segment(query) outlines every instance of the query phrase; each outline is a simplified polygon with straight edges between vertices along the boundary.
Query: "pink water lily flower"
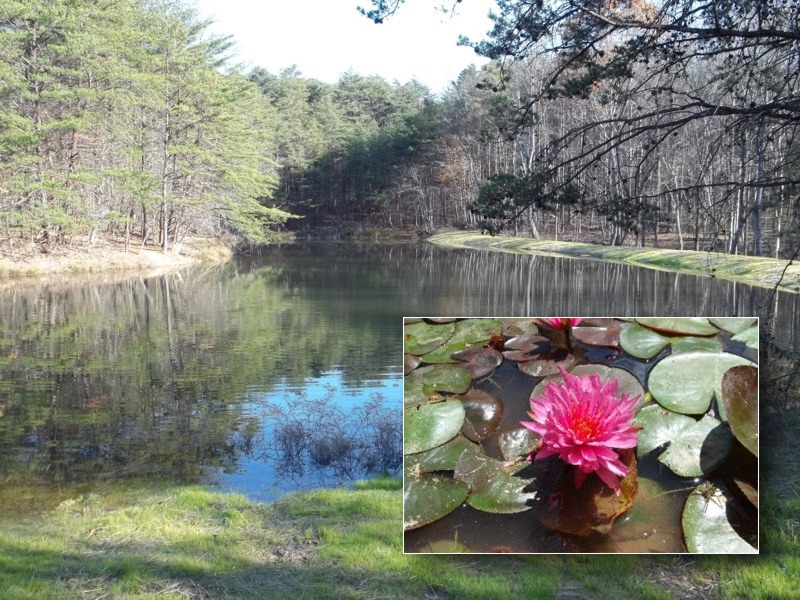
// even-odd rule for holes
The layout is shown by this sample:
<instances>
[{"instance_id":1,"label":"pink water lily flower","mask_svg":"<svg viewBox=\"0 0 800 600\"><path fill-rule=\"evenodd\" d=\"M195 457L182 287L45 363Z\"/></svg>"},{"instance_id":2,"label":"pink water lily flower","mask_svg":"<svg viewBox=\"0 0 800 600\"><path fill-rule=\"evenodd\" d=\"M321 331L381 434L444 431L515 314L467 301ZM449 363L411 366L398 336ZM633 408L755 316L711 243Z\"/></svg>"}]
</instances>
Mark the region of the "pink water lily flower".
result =
<instances>
[{"instance_id":1,"label":"pink water lily flower","mask_svg":"<svg viewBox=\"0 0 800 600\"><path fill-rule=\"evenodd\" d=\"M537 321L551 328L561 330L570 329L578 324L583 320L580 318L541 318Z\"/></svg>"},{"instance_id":2,"label":"pink water lily flower","mask_svg":"<svg viewBox=\"0 0 800 600\"><path fill-rule=\"evenodd\" d=\"M550 383L539 398L530 397L531 411L527 413L534 421L521 421L522 425L541 436L541 447L536 454L536 461L556 454L567 463L575 466L575 487L580 488L588 474L596 473L601 480L618 494L620 493L620 480L626 476L628 469L615 450L634 448L637 444L639 427L633 426L634 409L639 397L630 398L626 395L617 398L619 382L615 379L603 383L599 374L579 376L571 375L559 366L565 383Z\"/></svg>"}]
</instances>

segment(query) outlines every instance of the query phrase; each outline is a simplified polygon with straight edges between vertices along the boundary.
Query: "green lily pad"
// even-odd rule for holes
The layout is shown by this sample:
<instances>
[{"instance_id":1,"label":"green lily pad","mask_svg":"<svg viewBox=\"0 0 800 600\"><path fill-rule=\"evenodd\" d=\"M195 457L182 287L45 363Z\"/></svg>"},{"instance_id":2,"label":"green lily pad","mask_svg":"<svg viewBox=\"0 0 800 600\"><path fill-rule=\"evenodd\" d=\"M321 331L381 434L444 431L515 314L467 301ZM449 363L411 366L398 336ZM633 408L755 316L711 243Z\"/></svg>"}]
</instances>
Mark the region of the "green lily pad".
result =
<instances>
[{"instance_id":1,"label":"green lily pad","mask_svg":"<svg viewBox=\"0 0 800 600\"><path fill-rule=\"evenodd\" d=\"M758 319L754 317L721 317L717 318L709 318L710 322L719 328L727 332L734 334L740 333L757 323Z\"/></svg>"},{"instance_id":2,"label":"green lily pad","mask_svg":"<svg viewBox=\"0 0 800 600\"><path fill-rule=\"evenodd\" d=\"M518 427L511 429L502 431L496 436L497 443L503 458L507 461L513 460L519 457L529 455L533 449L537 446L541 437L525 427Z\"/></svg>"},{"instance_id":3,"label":"green lily pad","mask_svg":"<svg viewBox=\"0 0 800 600\"><path fill-rule=\"evenodd\" d=\"M726 460L730 453L733 443L733 438L729 427L713 417L706 415L699 421L686 427L672 441L666 451L659 456L658 460L667 466L675 473L684 477L697 477L709 474Z\"/></svg>"},{"instance_id":4,"label":"green lily pad","mask_svg":"<svg viewBox=\"0 0 800 600\"><path fill-rule=\"evenodd\" d=\"M406 473L404 477L403 510L403 527L406 531L424 526L445 516L454 510L465 501L469 492L469 487L466 483L444 476L432 474L424 474L417 476Z\"/></svg>"},{"instance_id":5,"label":"green lily pad","mask_svg":"<svg viewBox=\"0 0 800 600\"><path fill-rule=\"evenodd\" d=\"M515 476L505 470L501 462L486 456L468 453L464 453L457 462L454 473L456 479L463 481L469 485L471 492L467 501L471 507L487 512L508 514L522 512L533 508L526 503L536 497L536 492L525 493L521 491L533 481Z\"/></svg>"},{"instance_id":6,"label":"green lily pad","mask_svg":"<svg viewBox=\"0 0 800 600\"><path fill-rule=\"evenodd\" d=\"M635 425L642 428L638 435L637 455L642 456L663 445L676 439L682 431L696 422L692 417L675 413L656 404L643 407L636 415L633 421Z\"/></svg>"},{"instance_id":7,"label":"green lily pad","mask_svg":"<svg viewBox=\"0 0 800 600\"><path fill-rule=\"evenodd\" d=\"M755 554L759 551L741 537L732 526L729 515L739 512L736 508L738 504L734 498L727 494L723 485L716 486L706 481L689 494L685 504L682 516L682 523L688 551L694 553L737 554Z\"/></svg>"},{"instance_id":8,"label":"green lily pad","mask_svg":"<svg viewBox=\"0 0 800 600\"><path fill-rule=\"evenodd\" d=\"M671 355L660 361L651 371L648 380L648 389L657 402L669 410L683 414L703 414L709 410L711 400L714 395L721 401L721 381L725 372L733 366L753 365L749 360L729 353L714 353L694 351ZM725 419L724 408L719 400L720 416Z\"/></svg>"},{"instance_id":9,"label":"green lily pad","mask_svg":"<svg viewBox=\"0 0 800 600\"><path fill-rule=\"evenodd\" d=\"M718 336L707 337L681 336L683 337L674 338L671 342L672 353L675 354L682 352L700 351L709 352L722 352L722 342Z\"/></svg>"},{"instance_id":10,"label":"green lily pad","mask_svg":"<svg viewBox=\"0 0 800 600\"><path fill-rule=\"evenodd\" d=\"M455 329L452 335L446 342L430 352L423 354L422 359L428 363L440 363L457 362L453 354L462 350L468 345L486 342L501 332L501 322L493 319L466 319L455 324Z\"/></svg>"},{"instance_id":11,"label":"green lily pad","mask_svg":"<svg viewBox=\"0 0 800 600\"><path fill-rule=\"evenodd\" d=\"M469 371L466 367L459 365L445 364L441 365L428 365L416 369L404 378L404 406L416 405L427 402L432 394L442 392L458 394L466 392L472 384L472 378Z\"/></svg>"},{"instance_id":12,"label":"green lily pad","mask_svg":"<svg viewBox=\"0 0 800 600\"><path fill-rule=\"evenodd\" d=\"M420 355L428 353L441 346L452 337L455 330L455 324L451 323L447 324L434 324L423 322L409 324L404 326L404 351L411 354Z\"/></svg>"},{"instance_id":13,"label":"green lily pad","mask_svg":"<svg viewBox=\"0 0 800 600\"><path fill-rule=\"evenodd\" d=\"M458 435L451 440L428 451L416 454L409 454L404 457L404 467L411 472L422 473L438 471L452 471L459 457L466 451L482 454L480 446L468 440L462 435Z\"/></svg>"},{"instance_id":14,"label":"green lily pad","mask_svg":"<svg viewBox=\"0 0 800 600\"><path fill-rule=\"evenodd\" d=\"M512 337L527 333L534 334L538 334L538 327L535 319L507 319L503 320L501 334L507 336Z\"/></svg>"},{"instance_id":15,"label":"green lily pad","mask_svg":"<svg viewBox=\"0 0 800 600\"><path fill-rule=\"evenodd\" d=\"M648 359L654 357L665 347L669 344L669 339L653 330L642 326L637 323L631 323L620 332L620 343L623 350L632 356L643 359Z\"/></svg>"},{"instance_id":16,"label":"green lily pad","mask_svg":"<svg viewBox=\"0 0 800 600\"><path fill-rule=\"evenodd\" d=\"M429 366L415 369L404 377L403 386L404 395L403 398L404 406L411 406L421 404L427 402L427 396L423 391L423 377L426 371L430 371L433 367Z\"/></svg>"},{"instance_id":17,"label":"green lily pad","mask_svg":"<svg viewBox=\"0 0 800 600\"><path fill-rule=\"evenodd\" d=\"M744 343L748 347L754 349L759 349L759 327L756 325L734 335L732 339Z\"/></svg>"},{"instance_id":18,"label":"green lily pad","mask_svg":"<svg viewBox=\"0 0 800 600\"><path fill-rule=\"evenodd\" d=\"M719 330L705 318L692 318L685 317L681 318L637 318L636 322L646 327L665 334L674 335L687 335L704 336L717 334Z\"/></svg>"},{"instance_id":19,"label":"green lily pad","mask_svg":"<svg viewBox=\"0 0 800 600\"><path fill-rule=\"evenodd\" d=\"M465 413L463 403L455 398L443 401L404 408L404 454L411 454L425 451L443 444L456 436L464 423Z\"/></svg>"},{"instance_id":20,"label":"green lily pad","mask_svg":"<svg viewBox=\"0 0 800 600\"><path fill-rule=\"evenodd\" d=\"M728 370L723 377L721 386L722 392L722 400L726 410L730 426L734 436L752 453L757 457L759 452L758 443L759 435L758 412L758 369L753 366L737 366Z\"/></svg>"},{"instance_id":21,"label":"green lily pad","mask_svg":"<svg viewBox=\"0 0 800 600\"><path fill-rule=\"evenodd\" d=\"M475 442L481 441L492 435L498 428L502 420L505 409L503 402L496 396L483 390L471 389L464 394L457 397L463 402L466 416L461 430L463 435Z\"/></svg>"}]
</instances>

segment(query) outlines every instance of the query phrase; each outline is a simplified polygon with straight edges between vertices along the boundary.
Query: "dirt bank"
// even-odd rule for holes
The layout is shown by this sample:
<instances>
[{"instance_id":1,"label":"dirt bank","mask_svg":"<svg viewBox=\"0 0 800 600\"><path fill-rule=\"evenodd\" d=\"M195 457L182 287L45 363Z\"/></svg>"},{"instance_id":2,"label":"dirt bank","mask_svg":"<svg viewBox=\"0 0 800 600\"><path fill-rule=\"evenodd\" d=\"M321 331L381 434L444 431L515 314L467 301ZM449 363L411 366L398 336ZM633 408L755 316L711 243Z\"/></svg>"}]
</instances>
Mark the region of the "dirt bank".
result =
<instances>
[{"instance_id":1,"label":"dirt bank","mask_svg":"<svg viewBox=\"0 0 800 600\"><path fill-rule=\"evenodd\" d=\"M51 280L62 280L83 275L103 275L103 279L136 276L153 276L195 264L219 264L232 258L232 250L220 240L210 239L188 239L175 250L164 253L153 247L142 248L133 245L126 251L123 242L106 241L92 246L58 248L45 250L38 246L27 247L10 254L7 250L0 254L0 288L18 284Z\"/></svg>"}]
</instances>

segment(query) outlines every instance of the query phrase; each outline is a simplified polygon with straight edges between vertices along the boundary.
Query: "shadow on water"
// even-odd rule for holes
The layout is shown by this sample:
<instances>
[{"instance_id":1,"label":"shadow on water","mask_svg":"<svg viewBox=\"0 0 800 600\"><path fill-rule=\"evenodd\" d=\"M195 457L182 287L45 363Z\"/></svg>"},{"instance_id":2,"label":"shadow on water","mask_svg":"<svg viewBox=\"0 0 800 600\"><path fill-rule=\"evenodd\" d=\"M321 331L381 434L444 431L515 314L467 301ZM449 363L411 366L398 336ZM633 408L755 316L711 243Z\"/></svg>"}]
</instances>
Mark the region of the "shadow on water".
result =
<instances>
[{"instance_id":1,"label":"shadow on water","mask_svg":"<svg viewBox=\"0 0 800 600\"><path fill-rule=\"evenodd\" d=\"M195 268L160 277L96 284L60 282L5 290L0 297L0 480L4 491L0 505L15 503L13 490L25 487L42 491L27 506L46 503L46 491L113 480L162 479L191 482L216 477L221 484L256 496L271 488L294 489L321 480L321 484L345 483L370 471L390 470L401 458L401 317L411 315L521 316L534 314L635 315L759 315L769 301L769 291L714 279L639 269L623 265L467 251L447 251L427 245L307 244L265 249L260 256L243 257L217 268ZM778 294L773 310L782 326L777 343L796 352L800 318L796 296ZM329 380L336 390L315 397L310 390Z\"/></svg>"}]
</instances>

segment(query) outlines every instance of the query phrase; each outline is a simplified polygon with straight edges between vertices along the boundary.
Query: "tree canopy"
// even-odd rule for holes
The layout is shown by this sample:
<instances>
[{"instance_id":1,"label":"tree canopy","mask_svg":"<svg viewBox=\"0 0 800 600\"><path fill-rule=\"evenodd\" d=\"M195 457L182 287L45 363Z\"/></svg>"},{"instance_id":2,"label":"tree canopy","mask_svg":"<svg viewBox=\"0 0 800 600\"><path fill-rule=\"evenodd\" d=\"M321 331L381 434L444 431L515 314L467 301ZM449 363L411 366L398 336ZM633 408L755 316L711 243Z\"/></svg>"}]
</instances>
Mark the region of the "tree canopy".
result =
<instances>
[{"instance_id":1,"label":"tree canopy","mask_svg":"<svg viewBox=\"0 0 800 600\"><path fill-rule=\"evenodd\" d=\"M568 104L574 108L570 121L536 147L533 163L551 193L578 182L585 199L606 212L625 229L644 230L647 220L666 218L664 201L673 204L691 196L704 218L714 219L729 251L743 238L748 216L752 218L754 253L761 253L761 212L767 207L795 200L800 179L800 147L797 136L800 119L800 71L797 60L800 49L800 26L795 5L779 0L742 0L586 1L498 0L491 30L482 41L461 40L499 65L494 78L483 82L512 103L516 113L510 137L528 135L531 123L543 123L554 106ZM374 0L366 15L378 23L398 10L404 0ZM514 214L492 226L499 228L520 217L532 204L522 204ZM718 208L730 204L724 222Z\"/></svg>"}]
</instances>

